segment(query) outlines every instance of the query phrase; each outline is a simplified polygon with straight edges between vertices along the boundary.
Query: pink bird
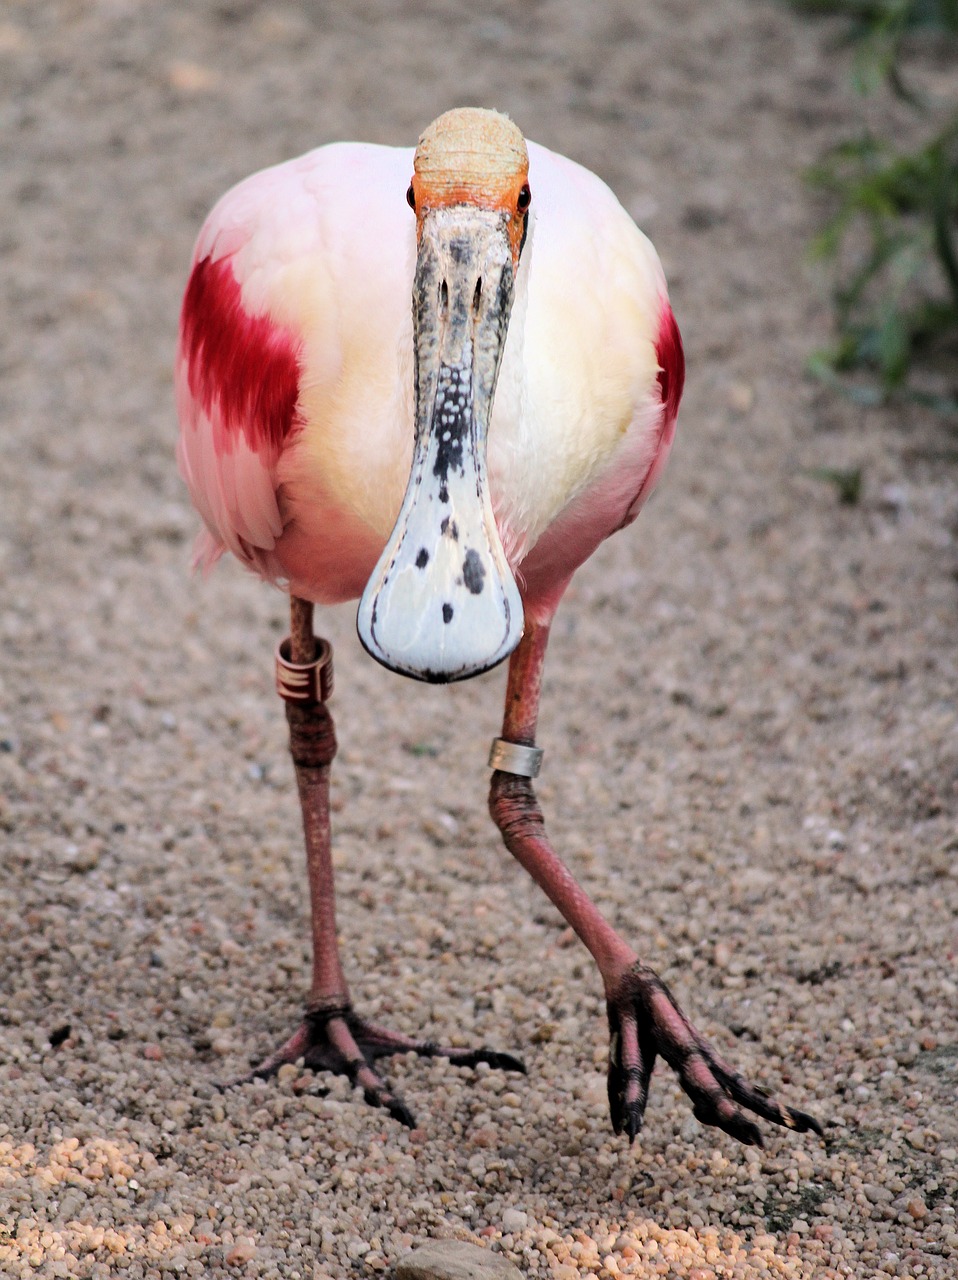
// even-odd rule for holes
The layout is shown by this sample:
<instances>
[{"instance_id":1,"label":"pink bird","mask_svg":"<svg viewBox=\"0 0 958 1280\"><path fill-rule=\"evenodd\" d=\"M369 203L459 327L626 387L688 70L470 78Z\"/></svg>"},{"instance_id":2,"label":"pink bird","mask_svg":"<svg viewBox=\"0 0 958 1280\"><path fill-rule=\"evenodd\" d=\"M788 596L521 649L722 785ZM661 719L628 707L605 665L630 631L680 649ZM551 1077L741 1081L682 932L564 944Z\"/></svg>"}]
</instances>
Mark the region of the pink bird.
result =
<instances>
[{"instance_id":1,"label":"pink bird","mask_svg":"<svg viewBox=\"0 0 958 1280\"><path fill-rule=\"evenodd\" d=\"M594 957L603 981L611 1036L608 1089L613 1128L634 1139L642 1124L653 1065L659 1053L676 1072L699 1117L746 1143L761 1143L760 1129L744 1111L799 1131L822 1131L816 1119L776 1102L725 1063L683 1013L663 983L604 919L553 850L532 788L543 754L534 742L549 626L572 575L606 537L632 523L662 473L672 443L684 376L683 351L657 253L600 179L575 163L525 140L509 119L494 112L461 108L429 125L415 151L349 143L330 145L250 177L220 199L199 235L183 304L176 367L180 468L204 523L196 559L208 566L225 551L291 595L291 635L277 653L277 684L286 706L305 831L313 944L312 983L302 1023L254 1074L264 1076L301 1057L309 1067L343 1073L406 1125L414 1118L377 1069L378 1058L407 1051L523 1071L520 1060L488 1049L462 1050L417 1040L368 1022L353 1008L337 945L327 790L336 741L327 703L332 686L331 646L313 636L313 606L359 598L358 632L369 654L395 672L436 683L467 678L510 657L502 734L492 746L490 810L508 849L548 895Z\"/></svg>"}]
</instances>

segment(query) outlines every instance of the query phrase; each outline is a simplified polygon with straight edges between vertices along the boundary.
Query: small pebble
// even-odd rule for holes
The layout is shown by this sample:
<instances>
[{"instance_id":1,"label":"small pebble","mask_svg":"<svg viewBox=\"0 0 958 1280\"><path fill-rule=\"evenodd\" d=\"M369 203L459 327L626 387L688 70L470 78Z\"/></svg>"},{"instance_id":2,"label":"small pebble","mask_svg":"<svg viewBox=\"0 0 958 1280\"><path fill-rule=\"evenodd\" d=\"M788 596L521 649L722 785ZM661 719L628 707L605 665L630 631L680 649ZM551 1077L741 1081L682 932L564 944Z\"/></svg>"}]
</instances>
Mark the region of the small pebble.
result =
<instances>
[{"instance_id":1,"label":"small pebble","mask_svg":"<svg viewBox=\"0 0 958 1280\"><path fill-rule=\"evenodd\" d=\"M396 1265L397 1280L521 1280L521 1272L502 1255L464 1241L449 1239L432 1241L404 1255Z\"/></svg>"},{"instance_id":2,"label":"small pebble","mask_svg":"<svg viewBox=\"0 0 958 1280\"><path fill-rule=\"evenodd\" d=\"M225 1260L228 1266L235 1267L242 1266L256 1258L257 1251L255 1245L250 1241L239 1240L235 1243L225 1255Z\"/></svg>"},{"instance_id":3,"label":"small pebble","mask_svg":"<svg viewBox=\"0 0 958 1280\"><path fill-rule=\"evenodd\" d=\"M525 1230L528 1225L528 1215L523 1211L513 1208L507 1208L502 1215L501 1224L503 1232L509 1234L514 1234Z\"/></svg>"}]
</instances>

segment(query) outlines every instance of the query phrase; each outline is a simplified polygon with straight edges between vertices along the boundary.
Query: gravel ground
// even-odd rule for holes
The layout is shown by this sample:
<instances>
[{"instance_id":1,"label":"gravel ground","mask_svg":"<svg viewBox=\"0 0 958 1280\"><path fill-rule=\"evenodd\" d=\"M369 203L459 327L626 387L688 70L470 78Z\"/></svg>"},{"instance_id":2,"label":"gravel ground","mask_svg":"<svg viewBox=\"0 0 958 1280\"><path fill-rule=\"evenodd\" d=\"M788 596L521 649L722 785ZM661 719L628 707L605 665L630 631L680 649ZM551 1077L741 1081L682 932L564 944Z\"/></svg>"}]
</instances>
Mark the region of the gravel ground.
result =
<instances>
[{"instance_id":1,"label":"gravel ground","mask_svg":"<svg viewBox=\"0 0 958 1280\"><path fill-rule=\"evenodd\" d=\"M803 360L828 334L828 314L803 254L817 218L797 175L860 111L830 33L756 0L508 4L139 4L132 0L9 0L0 13L2 262L0 778L0 1025L0 1269L4 1276L344 1278L388 1273L407 1246L447 1236L487 1244L532 1276L954 1276L958 1268L956 1072L958 478L953 435L916 411L865 410L827 395L803 378ZM674 461L659 494L630 533L607 544L577 579L555 625L541 724L546 761L540 792L556 842L602 907L656 965L704 1030L752 1077L831 1122L826 1141L771 1132L761 1152L699 1127L667 1070L656 1073L646 1129L632 1150L609 1132L604 1095L605 1015L595 972L554 911L503 853L485 810L487 743L499 728L502 671L447 691L389 677L359 652L348 607L320 620L337 649L335 815L342 935L358 1002L403 1029L521 1051L528 1078L400 1058L389 1069L422 1123L409 1133L353 1098L344 1082L300 1075L218 1091L292 1028L307 981L305 882L283 715L271 689L271 648L285 626L284 598L226 564L204 583L186 573L195 521L173 466L170 367L177 310L193 237L212 200L243 174L337 136L410 143L430 118L459 101L508 109L530 137L580 158L606 177L661 248L686 341L690 376ZM863 466L862 501L845 507L814 468Z\"/></svg>"}]
</instances>

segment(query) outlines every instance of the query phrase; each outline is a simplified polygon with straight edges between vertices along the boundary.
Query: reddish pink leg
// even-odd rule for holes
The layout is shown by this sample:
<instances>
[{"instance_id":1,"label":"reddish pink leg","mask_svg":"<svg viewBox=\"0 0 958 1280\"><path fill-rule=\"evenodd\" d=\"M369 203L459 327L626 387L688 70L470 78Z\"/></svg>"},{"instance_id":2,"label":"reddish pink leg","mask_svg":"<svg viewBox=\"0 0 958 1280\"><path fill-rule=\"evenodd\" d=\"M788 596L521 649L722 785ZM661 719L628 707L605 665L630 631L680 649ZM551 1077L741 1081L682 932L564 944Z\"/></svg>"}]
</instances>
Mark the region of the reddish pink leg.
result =
<instances>
[{"instance_id":1,"label":"reddish pink leg","mask_svg":"<svg viewBox=\"0 0 958 1280\"><path fill-rule=\"evenodd\" d=\"M616 1133L624 1130L632 1141L642 1126L651 1074L658 1053L674 1068L700 1122L717 1125L746 1144L761 1145L761 1133L740 1106L774 1123L800 1131L822 1132L817 1119L782 1105L749 1083L720 1058L687 1018L666 987L609 925L555 853L546 837L543 817L529 778L496 770L491 781L490 810L510 851L550 898L595 958L604 983L610 1030L608 1087L612 1124ZM531 747L535 740L543 665L548 638L548 626L534 623L528 626L510 662L502 737L509 742Z\"/></svg>"},{"instance_id":2,"label":"reddish pink leg","mask_svg":"<svg viewBox=\"0 0 958 1280\"><path fill-rule=\"evenodd\" d=\"M307 1067L343 1074L363 1088L367 1102L386 1108L396 1119L413 1128L415 1120L402 1098L392 1090L372 1065L378 1057L414 1051L424 1056L445 1056L457 1065L473 1066L482 1061L506 1069L524 1071L523 1063L510 1055L486 1049L456 1049L401 1035L370 1023L355 1013L341 963L337 936L330 828L329 777L336 744L332 719L319 688L317 695L298 702L287 700L286 709L303 821L310 898L313 953L312 980L304 1020L291 1037L252 1072L253 1077L271 1076L281 1065L303 1059ZM288 661L305 669L317 659L318 649L312 626L313 604L292 597Z\"/></svg>"}]
</instances>

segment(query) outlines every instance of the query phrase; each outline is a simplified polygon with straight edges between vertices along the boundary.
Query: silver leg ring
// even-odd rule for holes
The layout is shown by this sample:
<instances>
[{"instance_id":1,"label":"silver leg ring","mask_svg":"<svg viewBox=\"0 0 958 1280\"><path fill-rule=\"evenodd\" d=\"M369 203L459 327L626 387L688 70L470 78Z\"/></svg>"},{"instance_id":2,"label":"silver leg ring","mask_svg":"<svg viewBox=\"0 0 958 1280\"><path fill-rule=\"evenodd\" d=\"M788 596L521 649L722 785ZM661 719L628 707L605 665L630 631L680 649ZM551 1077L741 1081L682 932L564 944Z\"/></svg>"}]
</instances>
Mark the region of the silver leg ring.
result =
<instances>
[{"instance_id":1,"label":"silver leg ring","mask_svg":"<svg viewBox=\"0 0 958 1280\"><path fill-rule=\"evenodd\" d=\"M534 779L539 774L544 753L542 748L514 743L497 737L492 743L488 763L492 769Z\"/></svg>"}]
</instances>

